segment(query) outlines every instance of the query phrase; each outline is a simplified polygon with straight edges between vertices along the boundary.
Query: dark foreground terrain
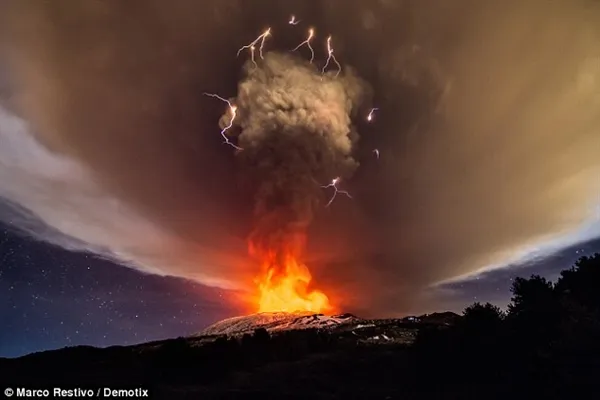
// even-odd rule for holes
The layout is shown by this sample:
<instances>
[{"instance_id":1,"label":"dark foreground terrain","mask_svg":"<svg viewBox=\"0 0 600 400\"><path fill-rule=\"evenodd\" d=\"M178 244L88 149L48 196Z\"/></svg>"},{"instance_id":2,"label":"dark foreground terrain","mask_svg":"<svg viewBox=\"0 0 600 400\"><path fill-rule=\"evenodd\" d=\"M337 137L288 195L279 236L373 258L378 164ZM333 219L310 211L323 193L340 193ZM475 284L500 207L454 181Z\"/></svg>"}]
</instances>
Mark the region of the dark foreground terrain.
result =
<instances>
[{"instance_id":1,"label":"dark foreground terrain","mask_svg":"<svg viewBox=\"0 0 600 400\"><path fill-rule=\"evenodd\" d=\"M559 280L554 284L536 276L526 279L518 278L514 281L512 301L506 314L490 304L475 304L467 308L459 319L449 314L438 314L444 318L417 321L391 320L355 325L350 329L307 329L270 332L263 328L238 336L225 336L182 338L136 346L105 348L78 347L34 354L16 359L0 360L0 382L3 387L77 387L146 388L153 399L268 399L406 399L429 398L458 399L551 399L600 398L600 254L592 258L581 258L572 269L563 271ZM411 338L415 340L395 340L391 338Z\"/></svg>"}]
</instances>

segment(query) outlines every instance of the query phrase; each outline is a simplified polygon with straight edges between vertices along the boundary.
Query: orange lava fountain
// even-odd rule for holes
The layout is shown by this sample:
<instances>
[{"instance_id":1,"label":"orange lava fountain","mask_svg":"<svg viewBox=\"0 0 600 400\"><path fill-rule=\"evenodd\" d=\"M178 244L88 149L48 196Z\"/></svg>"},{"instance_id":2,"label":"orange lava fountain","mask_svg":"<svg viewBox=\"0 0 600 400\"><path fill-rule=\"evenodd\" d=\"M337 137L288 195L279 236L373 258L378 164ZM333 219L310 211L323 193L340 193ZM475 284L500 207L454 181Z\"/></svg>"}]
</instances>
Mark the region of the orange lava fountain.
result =
<instances>
[{"instance_id":1,"label":"orange lava fountain","mask_svg":"<svg viewBox=\"0 0 600 400\"><path fill-rule=\"evenodd\" d=\"M308 289L312 277L307 267L291 254L286 254L282 257L273 252L267 252L262 258L262 275L255 280L259 290L258 307L258 312L309 312L320 313L333 310L328 298L322 291Z\"/></svg>"}]
</instances>

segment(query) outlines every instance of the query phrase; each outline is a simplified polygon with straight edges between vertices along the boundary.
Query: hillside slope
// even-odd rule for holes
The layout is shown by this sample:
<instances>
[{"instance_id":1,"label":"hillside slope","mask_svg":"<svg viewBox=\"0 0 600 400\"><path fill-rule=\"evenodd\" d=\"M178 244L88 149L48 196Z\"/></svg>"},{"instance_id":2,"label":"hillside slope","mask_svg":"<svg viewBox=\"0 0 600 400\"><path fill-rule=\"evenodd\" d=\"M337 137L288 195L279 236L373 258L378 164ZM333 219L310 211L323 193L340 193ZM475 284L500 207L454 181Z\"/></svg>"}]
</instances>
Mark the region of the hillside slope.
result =
<instances>
[{"instance_id":1,"label":"hillside slope","mask_svg":"<svg viewBox=\"0 0 600 400\"><path fill-rule=\"evenodd\" d=\"M270 313L261 313L245 316L232 317L218 322L206 328L193 336L226 335L241 335L247 333L252 333L256 329L263 328L270 332L290 330L328 328L332 329L345 326L349 327L360 324L362 320L350 314L346 314L333 316L326 316L322 314L316 314L308 312L289 313L283 312L274 312Z\"/></svg>"}]
</instances>

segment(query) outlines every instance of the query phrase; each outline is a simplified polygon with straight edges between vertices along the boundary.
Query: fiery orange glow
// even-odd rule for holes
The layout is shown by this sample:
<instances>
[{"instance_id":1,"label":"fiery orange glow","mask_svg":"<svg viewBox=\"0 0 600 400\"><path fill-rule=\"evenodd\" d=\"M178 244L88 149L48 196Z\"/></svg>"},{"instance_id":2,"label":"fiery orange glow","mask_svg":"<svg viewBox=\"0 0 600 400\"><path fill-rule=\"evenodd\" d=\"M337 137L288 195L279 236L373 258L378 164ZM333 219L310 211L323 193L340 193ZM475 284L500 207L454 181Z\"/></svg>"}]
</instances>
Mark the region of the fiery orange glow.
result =
<instances>
[{"instance_id":1,"label":"fiery orange glow","mask_svg":"<svg viewBox=\"0 0 600 400\"><path fill-rule=\"evenodd\" d=\"M292 312L305 311L319 313L333 310L328 298L323 292L316 290L308 290L312 277L307 267L296 259L291 253L280 256L273 252L268 252L263 258L262 275L255 280L259 290L258 307L258 312Z\"/></svg>"}]
</instances>

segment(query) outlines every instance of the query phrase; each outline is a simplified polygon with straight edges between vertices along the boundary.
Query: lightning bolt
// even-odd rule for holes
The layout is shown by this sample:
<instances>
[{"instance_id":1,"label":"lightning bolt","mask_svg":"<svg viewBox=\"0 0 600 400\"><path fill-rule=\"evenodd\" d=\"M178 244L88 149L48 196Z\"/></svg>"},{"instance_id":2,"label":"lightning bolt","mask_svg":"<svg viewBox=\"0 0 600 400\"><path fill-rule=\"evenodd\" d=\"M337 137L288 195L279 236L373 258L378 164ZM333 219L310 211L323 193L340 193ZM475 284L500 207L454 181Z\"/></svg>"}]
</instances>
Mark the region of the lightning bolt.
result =
<instances>
[{"instance_id":1,"label":"lightning bolt","mask_svg":"<svg viewBox=\"0 0 600 400\"><path fill-rule=\"evenodd\" d=\"M204 95L211 97L216 98L224 102L228 105L230 114L231 114L231 118L228 125L222 129L220 133L224 140L224 144L229 145L237 150L243 150L242 148L230 142L228 137L226 136L226 132L232 127L234 122L237 115L237 107L228 100L216 94L208 93L205 92Z\"/></svg>"},{"instance_id":2,"label":"lightning bolt","mask_svg":"<svg viewBox=\"0 0 600 400\"><path fill-rule=\"evenodd\" d=\"M263 50L265 41L268 36L270 36L271 32L271 28L269 28L266 30L253 41L250 43L240 48L237 53L237 57L244 49L250 49L251 52L254 53L254 49L256 45L260 42L259 51L259 55L261 59L264 59L263 54Z\"/></svg>"},{"instance_id":3,"label":"lightning bolt","mask_svg":"<svg viewBox=\"0 0 600 400\"><path fill-rule=\"evenodd\" d=\"M375 111L379 110L377 109L379 108L372 108L369 113L366 119L367 119L368 122L371 122L373 120Z\"/></svg>"},{"instance_id":4,"label":"lightning bolt","mask_svg":"<svg viewBox=\"0 0 600 400\"><path fill-rule=\"evenodd\" d=\"M340 74L341 70L341 66L335 57L333 48L331 45L331 41L332 37L330 35L327 39L327 47L328 57L324 66L322 70L322 74L324 74L326 69L331 61L333 60L336 64L338 68L338 70L335 76L336 77Z\"/></svg>"},{"instance_id":5,"label":"lightning bolt","mask_svg":"<svg viewBox=\"0 0 600 400\"><path fill-rule=\"evenodd\" d=\"M259 67L255 60L255 49L256 49L254 45L253 45L249 47L251 55L251 60L253 63L255 68Z\"/></svg>"},{"instance_id":6,"label":"lightning bolt","mask_svg":"<svg viewBox=\"0 0 600 400\"><path fill-rule=\"evenodd\" d=\"M346 191L345 191L338 189L337 184L339 183L340 179L341 178L337 177L332 180L330 184L321 187L326 189L332 187L334 190L334 192L328 203L327 203L325 207L329 207L332 203L336 197L338 193L345 194L348 198L352 199L352 196Z\"/></svg>"},{"instance_id":7,"label":"lightning bolt","mask_svg":"<svg viewBox=\"0 0 600 400\"><path fill-rule=\"evenodd\" d=\"M295 51L297 50L304 45L306 45L310 49L311 53L310 63L312 63L314 59L315 55L314 50L311 45L310 42L314 36L314 29L310 28L308 32L308 36L306 40L302 42L291 51Z\"/></svg>"},{"instance_id":8,"label":"lightning bolt","mask_svg":"<svg viewBox=\"0 0 600 400\"><path fill-rule=\"evenodd\" d=\"M288 24L293 25L297 25L300 21L295 19L297 18L293 15L291 15L290 20L289 19Z\"/></svg>"}]
</instances>

